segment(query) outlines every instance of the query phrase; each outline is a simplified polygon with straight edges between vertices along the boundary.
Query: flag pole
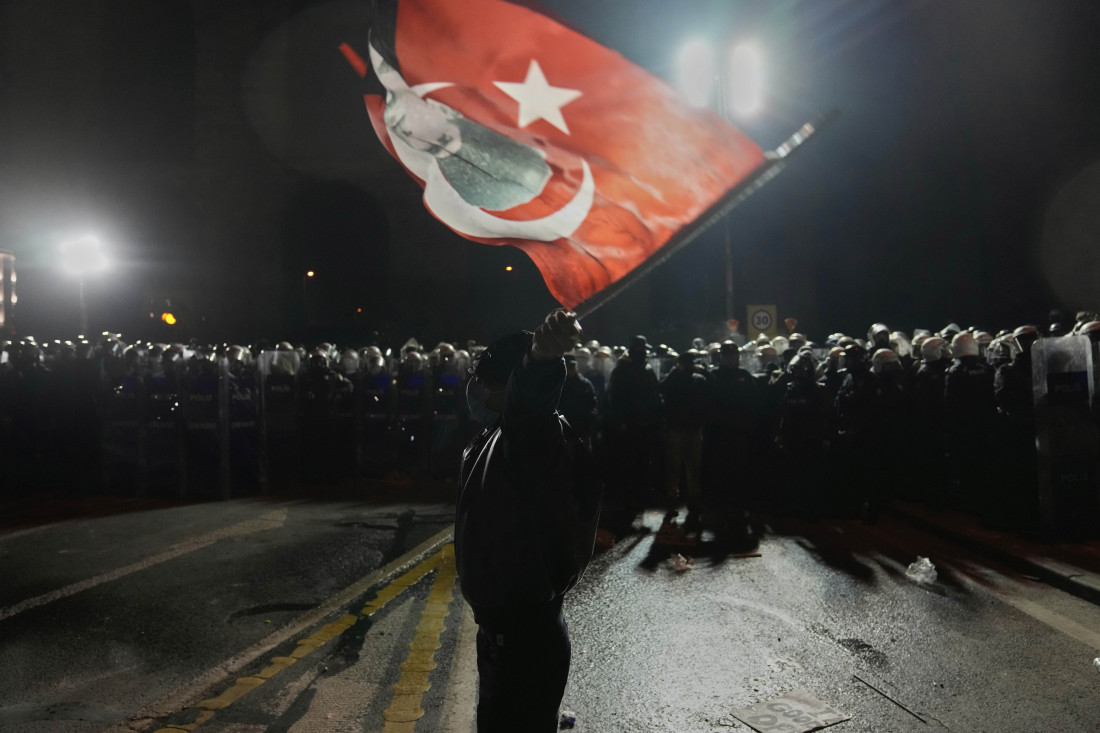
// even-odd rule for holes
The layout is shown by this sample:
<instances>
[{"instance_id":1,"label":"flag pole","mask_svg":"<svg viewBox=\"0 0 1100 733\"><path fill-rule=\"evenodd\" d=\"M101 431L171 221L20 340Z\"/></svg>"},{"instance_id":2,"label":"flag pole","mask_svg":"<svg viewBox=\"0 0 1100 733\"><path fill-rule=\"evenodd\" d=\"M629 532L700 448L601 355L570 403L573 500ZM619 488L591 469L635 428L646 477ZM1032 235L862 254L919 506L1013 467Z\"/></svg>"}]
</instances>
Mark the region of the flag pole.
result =
<instances>
[{"instance_id":1,"label":"flag pole","mask_svg":"<svg viewBox=\"0 0 1100 733\"><path fill-rule=\"evenodd\" d=\"M695 220L682 228L663 246L651 255L640 265L624 277L585 300L574 309L580 319L589 316L631 285L658 267L678 251L693 241L701 234L726 216L737 206L775 177L785 168L794 152L802 148L806 142L839 117L839 110L834 108L818 118L804 124L783 143L773 150L766 153L764 161Z\"/></svg>"}]
</instances>

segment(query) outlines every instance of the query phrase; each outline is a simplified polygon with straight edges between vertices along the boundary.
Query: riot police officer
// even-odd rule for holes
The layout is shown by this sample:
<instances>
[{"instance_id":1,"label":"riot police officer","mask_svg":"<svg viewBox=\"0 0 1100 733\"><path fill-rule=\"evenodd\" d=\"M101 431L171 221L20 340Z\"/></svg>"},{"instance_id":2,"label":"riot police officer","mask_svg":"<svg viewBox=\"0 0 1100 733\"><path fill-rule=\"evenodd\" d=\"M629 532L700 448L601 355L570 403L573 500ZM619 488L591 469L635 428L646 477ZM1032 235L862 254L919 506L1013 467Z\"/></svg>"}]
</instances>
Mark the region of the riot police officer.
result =
<instances>
[{"instance_id":1,"label":"riot police officer","mask_svg":"<svg viewBox=\"0 0 1100 733\"><path fill-rule=\"evenodd\" d=\"M327 349L317 348L309 356L308 365L300 384L298 412L301 436L303 477L308 481L322 481L330 483L339 477L337 447L343 444L337 438L334 416L338 401L353 390L351 382L332 368L328 360Z\"/></svg>"},{"instance_id":2,"label":"riot police officer","mask_svg":"<svg viewBox=\"0 0 1100 733\"><path fill-rule=\"evenodd\" d=\"M426 468L433 406L433 380L431 371L427 366L423 355L413 347L406 346L403 350L402 360L398 366L395 379L396 405L397 468L407 476L394 476L402 482L409 474L422 471Z\"/></svg>"},{"instance_id":3,"label":"riot police officer","mask_svg":"<svg viewBox=\"0 0 1100 733\"><path fill-rule=\"evenodd\" d=\"M741 349L730 339L721 345L719 366L711 372L713 406L705 433L703 454L704 488L709 505L728 507L744 506L748 498L748 487L755 484L751 476L745 476L746 466L751 471L755 467L750 458L753 442L758 439L763 421L761 389L751 373L741 366Z\"/></svg>"},{"instance_id":4,"label":"riot police officer","mask_svg":"<svg viewBox=\"0 0 1100 733\"><path fill-rule=\"evenodd\" d=\"M918 481L931 503L941 505L947 498L945 483L948 476L945 463L944 420L945 379L947 370L951 363L946 351L946 342L940 336L927 336L921 343L921 362L914 376L913 385L913 423L914 451L917 457L914 466Z\"/></svg>"},{"instance_id":5,"label":"riot police officer","mask_svg":"<svg viewBox=\"0 0 1100 733\"><path fill-rule=\"evenodd\" d=\"M945 376L945 413L946 443L953 485L963 505L969 508L980 508L983 499L979 494L983 485L982 472L989 455L989 441L996 415L993 368L980 357L979 344L970 332L960 332L952 339L952 353L954 361Z\"/></svg>"},{"instance_id":6,"label":"riot police officer","mask_svg":"<svg viewBox=\"0 0 1100 733\"><path fill-rule=\"evenodd\" d=\"M825 391L815 380L815 366L810 353L802 352L795 355L786 367L791 379L787 382L778 410L778 421L775 440L781 460L781 484L784 498L795 512L807 514L812 518L818 516L822 509L822 496L814 489L816 473L820 470L823 450L826 442L827 405L825 399Z\"/></svg>"}]
</instances>

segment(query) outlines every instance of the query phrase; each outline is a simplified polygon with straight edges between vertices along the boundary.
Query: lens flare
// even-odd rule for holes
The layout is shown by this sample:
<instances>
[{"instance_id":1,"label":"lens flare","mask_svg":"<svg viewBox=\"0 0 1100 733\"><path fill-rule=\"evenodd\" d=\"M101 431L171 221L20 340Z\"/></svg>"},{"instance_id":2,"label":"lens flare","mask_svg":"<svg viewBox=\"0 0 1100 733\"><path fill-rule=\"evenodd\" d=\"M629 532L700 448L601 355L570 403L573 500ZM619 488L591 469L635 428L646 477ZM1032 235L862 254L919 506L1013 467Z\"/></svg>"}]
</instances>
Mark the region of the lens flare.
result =
<instances>
[{"instance_id":1,"label":"lens flare","mask_svg":"<svg viewBox=\"0 0 1100 733\"><path fill-rule=\"evenodd\" d=\"M725 101L728 112L737 116L746 117L757 114L763 107L764 83L763 57L758 47L751 43L743 43L734 47L729 54L725 79Z\"/></svg>"},{"instance_id":2,"label":"lens flare","mask_svg":"<svg viewBox=\"0 0 1100 733\"><path fill-rule=\"evenodd\" d=\"M712 50L705 41L696 39L686 43L681 50L679 58L679 76L677 86L690 104L697 107L705 106L709 101L715 73L715 66Z\"/></svg>"}]
</instances>

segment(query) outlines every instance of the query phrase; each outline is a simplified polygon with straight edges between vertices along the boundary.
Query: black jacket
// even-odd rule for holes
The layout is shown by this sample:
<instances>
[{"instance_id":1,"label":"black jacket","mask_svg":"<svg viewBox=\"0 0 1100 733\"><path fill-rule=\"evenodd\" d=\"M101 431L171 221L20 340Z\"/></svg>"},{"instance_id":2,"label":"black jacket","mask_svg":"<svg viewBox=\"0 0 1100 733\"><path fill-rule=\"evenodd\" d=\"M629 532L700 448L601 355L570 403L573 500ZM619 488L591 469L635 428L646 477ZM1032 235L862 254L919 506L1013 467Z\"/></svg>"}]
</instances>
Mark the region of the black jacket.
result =
<instances>
[{"instance_id":1,"label":"black jacket","mask_svg":"<svg viewBox=\"0 0 1100 733\"><path fill-rule=\"evenodd\" d=\"M509 379L502 418L482 431L464 450L455 528L456 561L463 595L475 610L530 606L554 601L577 583L592 555L603 488L590 453L556 409L565 375L564 361L537 362L526 356Z\"/></svg>"},{"instance_id":2,"label":"black jacket","mask_svg":"<svg viewBox=\"0 0 1100 733\"><path fill-rule=\"evenodd\" d=\"M663 401L665 424L667 428L675 429L698 430L704 425L710 401L709 384L706 377L693 371L674 368L660 383L659 390Z\"/></svg>"}]
</instances>

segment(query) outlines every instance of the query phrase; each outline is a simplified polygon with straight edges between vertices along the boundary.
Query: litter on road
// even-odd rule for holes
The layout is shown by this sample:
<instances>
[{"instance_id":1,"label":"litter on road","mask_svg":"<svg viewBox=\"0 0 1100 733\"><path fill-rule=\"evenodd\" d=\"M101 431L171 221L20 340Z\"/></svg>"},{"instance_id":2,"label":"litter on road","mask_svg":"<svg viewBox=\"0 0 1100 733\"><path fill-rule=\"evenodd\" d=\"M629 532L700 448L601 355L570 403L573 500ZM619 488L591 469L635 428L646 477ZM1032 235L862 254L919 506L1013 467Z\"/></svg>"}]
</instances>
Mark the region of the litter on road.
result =
<instances>
[{"instance_id":1,"label":"litter on road","mask_svg":"<svg viewBox=\"0 0 1100 733\"><path fill-rule=\"evenodd\" d=\"M935 582L937 575L936 569L929 559L925 557L918 556L917 560L909 565L906 572L906 576L917 583L924 584L929 584Z\"/></svg>"},{"instance_id":2,"label":"litter on road","mask_svg":"<svg viewBox=\"0 0 1100 733\"><path fill-rule=\"evenodd\" d=\"M677 572L685 572L693 568L693 559L690 557L686 557L678 553L669 558L669 562L671 569Z\"/></svg>"},{"instance_id":3,"label":"litter on road","mask_svg":"<svg viewBox=\"0 0 1100 733\"><path fill-rule=\"evenodd\" d=\"M826 727L850 719L847 715L830 706L803 690L793 690L775 699L732 711L734 716L760 733L804 733Z\"/></svg>"}]
</instances>

